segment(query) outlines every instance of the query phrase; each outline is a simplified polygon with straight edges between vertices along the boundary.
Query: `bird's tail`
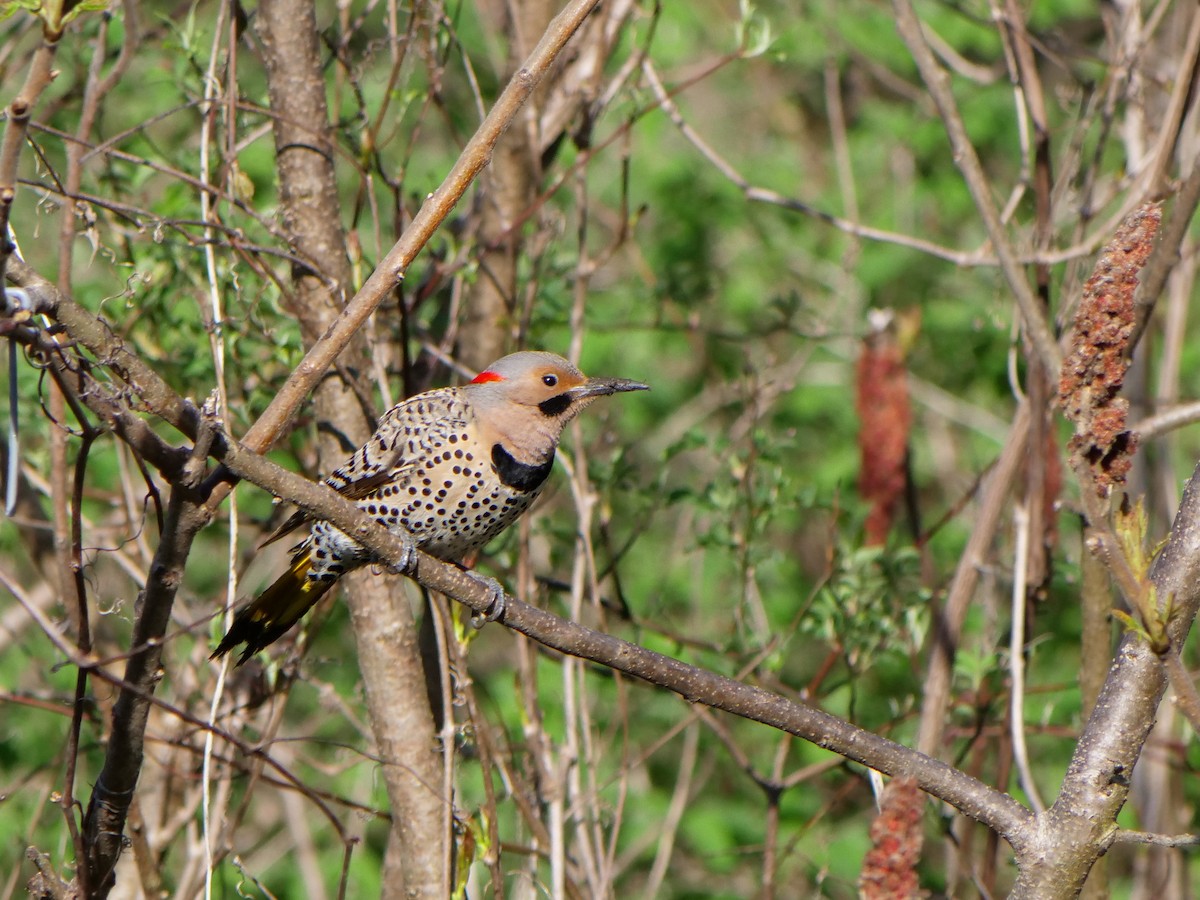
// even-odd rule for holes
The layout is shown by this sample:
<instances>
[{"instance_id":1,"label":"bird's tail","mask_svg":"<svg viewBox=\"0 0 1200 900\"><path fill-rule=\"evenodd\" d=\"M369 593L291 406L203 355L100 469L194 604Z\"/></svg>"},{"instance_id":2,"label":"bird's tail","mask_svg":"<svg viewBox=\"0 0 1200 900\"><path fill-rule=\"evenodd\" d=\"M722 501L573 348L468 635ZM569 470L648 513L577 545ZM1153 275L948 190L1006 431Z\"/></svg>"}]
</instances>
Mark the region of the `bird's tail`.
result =
<instances>
[{"instance_id":1,"label":"bird's tail","mask_svg":"<svg viewBox=\"0 0 1200 900\"><path fill-rule=\"evenodd\" d=\"M242 643L247 644L236 664L241 665L256 653L279 638L298 621L332 586L334 580L316 581L307 577L310 565L310 551L306 550L296 556L288 570L253 601L238 612L228 632L222 639L210 658L219 658Z\"/></svg>"}]
</instances>

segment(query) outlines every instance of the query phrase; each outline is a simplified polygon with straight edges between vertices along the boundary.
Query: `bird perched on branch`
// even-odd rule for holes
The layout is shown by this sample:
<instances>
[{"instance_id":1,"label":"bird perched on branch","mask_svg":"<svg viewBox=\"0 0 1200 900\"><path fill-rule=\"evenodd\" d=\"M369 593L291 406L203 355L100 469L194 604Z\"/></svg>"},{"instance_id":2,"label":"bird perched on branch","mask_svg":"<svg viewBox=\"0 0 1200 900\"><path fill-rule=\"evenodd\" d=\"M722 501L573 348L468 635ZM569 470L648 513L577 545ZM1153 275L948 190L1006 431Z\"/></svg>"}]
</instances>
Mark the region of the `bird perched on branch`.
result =
<instances>
[{"instance_id":1,"label":"bird perched on branch","mask_svg":"<svg viewBox=\"0 0 1200 900\"><path fill-rule=\"evenodd\" d=\"M395 534L435 557L454 563L487 544L529 508L546 483L564 426L599 396L648 389L646 384L619 378L589 378L564 358L544 352L518 352L500 359L464 386L431 390L402 401L385 414L371 438L324 481ZM300 510L264 541L265 545L307 524L311 532L295 549L290 569L240 612L212 655L218 658L244 642L239 664L283 635L348 571L373 561L370 551L326 521L314 521ZM495 592L489 620L503 613L503 593L491 579L483 579Z\"/></svg>"}]
</instances>

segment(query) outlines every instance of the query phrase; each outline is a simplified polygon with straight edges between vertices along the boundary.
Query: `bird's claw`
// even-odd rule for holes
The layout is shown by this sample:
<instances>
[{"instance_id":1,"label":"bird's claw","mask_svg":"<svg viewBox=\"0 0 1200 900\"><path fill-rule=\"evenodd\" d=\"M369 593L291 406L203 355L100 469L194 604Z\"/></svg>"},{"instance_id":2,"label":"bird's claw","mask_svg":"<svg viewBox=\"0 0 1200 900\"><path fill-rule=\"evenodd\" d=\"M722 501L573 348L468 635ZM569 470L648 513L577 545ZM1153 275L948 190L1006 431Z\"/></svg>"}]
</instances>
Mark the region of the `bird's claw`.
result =
<instances>
[{"instance_id":1,"label":"bird's claw","mask_svg":"<svg viewBox=\"0 0 1200 900\"><path fill-rule=\"evenodd\" d=\"M485 612L473 615L471 619L471 626L480 630L485 624L500 620L503 616L507 607L507 596L501 584L496 579L468 570L467 574L474 580L485 587L491 594L491 599Z\"/></svg>"},{"instance_id":2,"label":"bird's claw","mask_svg":"<svg viewBox=\"0 0 1200 900\"><path fill-rule=\"evenodd\" d=\"M411 572L416 561L417 547L415 539L410 533L393 530L392 533L401 540L402 548L399 559L393 564L388 564L387 569L391 574L406 575Z\"/></svg>"}]
</instances>

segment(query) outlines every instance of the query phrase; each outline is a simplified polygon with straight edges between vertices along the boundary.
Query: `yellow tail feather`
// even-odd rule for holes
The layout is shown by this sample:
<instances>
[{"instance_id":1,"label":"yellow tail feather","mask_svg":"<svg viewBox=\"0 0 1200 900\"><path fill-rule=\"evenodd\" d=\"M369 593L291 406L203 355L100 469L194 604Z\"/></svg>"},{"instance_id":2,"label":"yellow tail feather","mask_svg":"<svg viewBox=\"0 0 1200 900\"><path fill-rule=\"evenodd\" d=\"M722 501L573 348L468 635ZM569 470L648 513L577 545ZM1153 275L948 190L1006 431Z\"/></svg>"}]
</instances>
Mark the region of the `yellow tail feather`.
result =
<instances>
[{"instance_id":1,"label":"yellow tail feather","mask_svg":"<svg viewBox=\"0 0 1200 900\"><path fill-rule=\"evenodd\" d=\"M332 586L333 580L317 582L306 577L310 566L310 553L306 550L294 558L289 569L247 606L238 612L231 627L210 657L216 659L243 643L247 644L236 664L240 665L256 653L275 641L294 625Z\"/></svg>"}]
</instances>

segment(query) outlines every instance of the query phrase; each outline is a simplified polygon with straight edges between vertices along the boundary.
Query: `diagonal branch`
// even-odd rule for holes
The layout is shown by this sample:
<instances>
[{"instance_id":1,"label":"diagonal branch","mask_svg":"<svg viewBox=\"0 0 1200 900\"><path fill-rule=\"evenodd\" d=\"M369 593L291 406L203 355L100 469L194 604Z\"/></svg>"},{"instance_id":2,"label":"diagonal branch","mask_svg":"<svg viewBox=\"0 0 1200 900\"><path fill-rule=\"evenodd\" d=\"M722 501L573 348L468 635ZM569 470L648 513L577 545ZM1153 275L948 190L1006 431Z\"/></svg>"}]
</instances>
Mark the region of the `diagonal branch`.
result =
<instances>
[{"instance_id":1,"label":"diagonal branch","mask_svg":"<svg viewBox=\"0 0 1200 900\"><path fill-rule=\"evenodd\" d=\"M392 815L389 866L383 897L441 898L451 894L451 797L428 787L440 781L442 759L428 698L412 613L407 603L397 603L391 585L362 573L347 579L343 595L352 613L359 669ZM261 0L255 22L269 89L282 223L288 245L313 262L313 270L293 266L291 289L283 301L299 321L306 345L317 341L339 317L352 276L342 222L317 16L313 0ZM346 447L364 444L374 427L369 388L351 372L369 372L371 351L364 332L354 335L338 358L339 378L322 379L314 388L312 406L318 420L318 461L321 471L333 471L346 456Z\"/></svg>"},{"instance_id":2,"label":"diagonal branch","mask_svg":"<svg viewBox=\"0 0 1200 900\"><path fill-rule=\"evenodd\" d=\"M463 196L479 172L488 164L495 144L510 125L519 109L553 64L559 52L600 0L572 0L553 20L527 60L514 75L439 187L431 194L390 251L324 335L313 346L257 422L247 432L243 439L248 447L264 451L272 445L292 415L356 333L406 273L413 260ZM200 417L194 405L175 394L157 374L131 353L103 322L74 303L60 304L65 298L15 255L10 261L7 276L18 286L40 288L50 300L47 312L67 328L68 333L114 371L167 422L192 439Z\"/></svg>"},{"instance_id":3,"label":"diagonal branch","mask_svg":"<svg viewBox=\"0 0 1200 900\"><path fill-rule=\"evenodd\" d=\"M1023 844L1022 831L1032 815L1015 800L942 763L820 711L581 626L513 599L508 606L503 623L556 650L603 664L679 693L685 698L781 729L881 772L913 776L923 789L995 829L1015 846ZM293 503L317 518L326 519L374 552L382 561L403 559L403 542L329 487L290 472L218 431L213 434L209 454L224 464L228 472ZM486 613L492 601L490 592L461 570L421 553L410 576L426 587L452 597L480 613ZM125 371L138 371L139 363L99 321L110 352L125 362ZM87 323L91 314L62 297L56 297L55 310L71 310L72 320ZM183 400L169 398L171 410L182 408ZM93 325L84 331L94 335Z\"/></svg>"},{"instance_id":4,"label":"diagonal branch","mask_svg":"<svg viewBox=\"0 0 1200 900\"><path fill-rule=\"evenodd\" d=\"M601 664L680 694L685 699L778 728L886 774L912 776L921 788L996 830L1020 851L1025 842L1032 814L1013 798L944 763L865 730L836 717L758 687L748 685L586 627L510 597L502 621L507 626L557 651ZM401 541L333 489L287 471L236 442L213 441L219 459L239 477L292 502L311 515L329 521L374 552L382 561L402 560L405 550ZM406 573L424 586L452 597L484 615L493 601L490 591L464 571L420 552L412 571Z\"/></svg>"},{"instance_id":5,"label":"diagonal branch","mask_svg":"<svg viewBox=\"0 0 1200 900\"><path fill-rule=\"evenodd\" d=\"M141 610L135 621L133 637L134 650L128 658L123 679L129 687L121 690L113 709L113 721L102 770L96 778L84 823L85 860L80 860L82 881L85 874L91 891L86 896L106 897L115 880L115 866L123 844L124 826L142 768L145 731L151 705L147 699L160 679L163 639L193 540L207 520L202 506L195 502L192 491L178 483L171 493L164 530L144 590L139 598Z\"/></svg>"}]
</instances>

